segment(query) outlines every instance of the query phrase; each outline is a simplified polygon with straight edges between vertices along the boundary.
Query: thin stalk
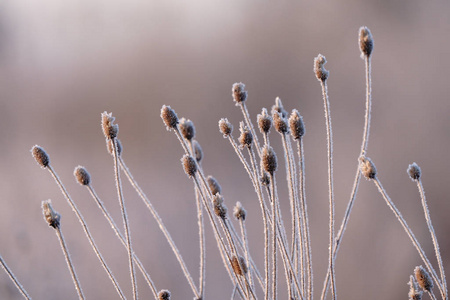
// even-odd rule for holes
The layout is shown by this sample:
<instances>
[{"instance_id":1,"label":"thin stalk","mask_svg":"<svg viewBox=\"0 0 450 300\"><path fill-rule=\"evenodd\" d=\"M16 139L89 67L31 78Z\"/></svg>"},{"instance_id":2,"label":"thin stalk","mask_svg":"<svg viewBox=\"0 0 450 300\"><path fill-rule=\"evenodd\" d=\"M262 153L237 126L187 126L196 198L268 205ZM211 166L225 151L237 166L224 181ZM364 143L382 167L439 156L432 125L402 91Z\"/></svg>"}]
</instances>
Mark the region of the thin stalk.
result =
<instances>
[{"instance_id":1,"label":"thin stalk","mask_svg":"<svg viewBox=\"0 0 450 300\"><path fill-rule=\"evenodd\" d=\"M203 210L199 196L199 192L197 188L195 190L196 205L197 207L197 212L199 231L199 235L200 257L200 273L199 277L200 293L200 299L204 299L203 298L205 283L205 270L206 264L205 266L206 252L205 241L204 226L204 222L202 210Z\"/></svg>"},{"instance_id":2,"label":"thin stalk","mask_svg":"<svg viewBox=\"0 0 450 300\"><path fill-rule=\"evenodd\" d=\"M124 247L128 247L125 239L118 229L118 227L105 207L103 203L100 199L91 185L88 185L87 188L93 198L96 202L98 206L107 220ZM136 264L144 277L150 288L155 298L157 298L157 294L158 292L150 276L145 269L142 263L133 251L133 257Z\"/></svg>"},{"instance_id":3,"label":"thin stalk","mask_svg":"<svg viewBox=\"0 0 450 300\"><path fill-rule=\"evenodd\" d=\"M249 279L249 283L253 290L253 286L252 271L250 260L249 249L248 237L244 220L240 219L239 221L241 232L242 239L244 248L244 252L246 264L248 267Z\"/></svg>"},{"instance_id":4,"label":"thin stalk","mask_svg":"<svg viewBox=\"0 0 450 300\"><path fill-rule=\"evenodd\" d=\"M119 163L130 183L143 201L152 214L158 225L160 229L163 233L171 248L175 255L190 286L196 298L200 296L184 261L170 234L164 224L161 218L146 195L142 190L130 172L121 156L119 158Z\"/></svg>"},{"instance_id":5,"label":"thin stalk","mask_svg":"<svg viewBox=\"0 0 450 300\"><path fill-rule=\"evenodd\" d=\"M251 122L248 110L245 104L245 102L241 102L239 103L244 117L246 125L249 127L254 139L254 144L256 145L256 149L259 157L261 157L261 153L260 146L259 142L258 137L255 130L252 122Z\"/></svg>"},{"instance_id":6,"label":"thin stalk","mask_svg":"<svg viewBox=\"0 0 450 300\"><path fill-rule=\"evenodd\" d=\"M400 212L396 207L384 189L381 183L377 177L373 181L384 199L395 215L407 234L413 244L419 253L420 256L434 280L437 284L443 298L445 300L445 293L442 284L439 279L434 269L428 259L423 249L420 244L417 240L412 231L402 216Z\"/></svg>"},{"instance_id":7,"label":"thin stalk","mask_svg":"<svg viewBox=\"0 0 450 300\"><path fill-rule=\"evenodd\" d=\"M96 244L81 213L78 209L68 193L65 187L62 183L57 174L54 170L51 165L48 165L47 168L59 187L67 201L76 215L83 228L84 231L94 251L101 263L104 269L108 275L114 286L121 299L126 299L123 293L111 271L107 265Z\"/></svg>"},{"instance_id":8,"label":"thin stalk","mask_svg":"<svg viewBox=\"0 0 450 300\"><path fill-rule=\"evenodd\" d=\"M71 260L70 255L67 248L60 226L56 226L55 229L57 235L61 245L66 261L67 264L73 280L79 299L85 299L81 287Z\"/></svg>"},{"instance_id":9,"label":"thin stalk","mask_svg":"<svg viewBox=\"0 0 450 300\"><path fill-rule=\"evenodd\" d=\"M270 174L271 187L272 191L271 205L272 215L272 279L272 299L277 299L277 246L276 242L277 238L276 229L276 225L278 224L277 217L276 200L275 193L275 187L274 178L273 174ZM289 282L288 285L289 287Z\"/></svg>"},{"instance_id":10,"label":"thin stalk","mask_svg":"<svg viewBox=\"0 0 450 300\"><path fill-rule=\"evenodd\" d=\"M3 268L13 282L16 287L23 296L26 299L31 300L31 298L23 287L18 280L11 270L7 265L2 256L0 254L0 263Z\"/></svg>"},{"instance_id":11,"label":"thin stalk","mask_svg":"<svg viewBox=\"0 0 450 300\"><path fill-rule=\"evenodd\" d=\"M436 296L434 295L433 291L427 291L429 295L432 300L437 300Z\"/></svg>"},{"instance_id":12,"label":"thin stalk","mask_svg":"<svg viewBox=\"0 0 450 300\"><path fill-rule=\"evenodd\" d=\"M439 246L435 231L433 227L428 207L422 182L420 178L417 180L417 184L421 198L422 205L423 207L424 213L427 223L432 239L434 247L436 257L438 262L441 278L441 279L445 293L445 299L448 299L446 278L443 265L442 258L440 253Z\"/></svg>"},{"instance_id":13,"label":"thin stalk","mask_svg":"<svg viewBox=\"0 0 450 300\"><path fill-rule=\"evenodd\" d=\"M125 239L126 237L128 255L129 265L132 287L133 295L133 299L136 300L138 299L138 295L136 279L134 263L133 262L133 253L131 241L130 231L128 219L122 189L119 167L118 158L118 154L117 141L115 138L112 141L113 143L114 171L115 175L115 179L118 197L121 209L122 216L125 233Z\"/></svg>"}]
</instances>

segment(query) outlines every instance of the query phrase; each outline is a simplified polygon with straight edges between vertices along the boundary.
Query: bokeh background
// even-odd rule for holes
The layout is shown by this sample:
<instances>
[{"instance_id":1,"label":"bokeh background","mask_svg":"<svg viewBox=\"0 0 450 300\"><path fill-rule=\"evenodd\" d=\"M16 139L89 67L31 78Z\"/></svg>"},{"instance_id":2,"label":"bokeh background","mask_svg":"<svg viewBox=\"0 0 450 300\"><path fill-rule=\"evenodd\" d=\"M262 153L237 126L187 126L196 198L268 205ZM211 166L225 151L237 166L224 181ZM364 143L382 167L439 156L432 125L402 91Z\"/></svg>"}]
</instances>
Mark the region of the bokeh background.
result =
<instances>
[{"instance_id":1,"label":"bokeh background","mask_svg":"<svg viewBox=\"0 0 450 300\"><path fill-rule=\"evenodd\" d=\"M42 218L41 200L52 199L54 208L62 214L62 228L84 291L88 299L116 299L117 295L84 236L80 225L47 171L38 168L29 151L35 143L47 149L53 165L84 215L99 246L127 296L131 296L126 253L85 189L75 182L72 173L75 166L84 165L91 173L94 187L120 225L121 221L115 192L112 158L107 154L100 126L100 112L113 112L120 127L119 135L124 147L123 157L169 228L194 278L198 278L198 240L193 185L183 172L179 160L183 153L173 133L166 131L159 116L162 104L171 105L180 116L193 120L205 155L203 168L219 180L229 209L239 200L247 208L250 245L254 258L262 266L262 232L259 206L247 176L230 146L218 131L217 121L226 116L237 127L243 116L231 100L231 87L234 82L243 81L249 92L248 104L253 121L263 106L270 109L278 95L287 109L297 108L304 117L307 132L305 138L307 199L310 213L316 298L320 295L327 262L328 220L326 140L320 87L312 71L313 59L319 52L326 56L334 133L336 212L339 225L348 200L357 165L364 119L364 66L357 43L358 27L367 25L376 39L373 60L373 112L368 154L377 165L380 180L411 226L433 262L433 250L416 188L404 171L414 160L421 166L429 205L446 267L450 273L449 202L449 76L450 22L448 1L395 0L383 1L237 1L7 0L0 3L0 124L1 166L0 253L34 299L76 299L76 294L55 234ZM337 260L336 272L338 297L344 299L407 299L407 282L415 266L422 263L415 249L372 183L363 180ZM158 289L170 289L174 299L192 299L192 294L168 245L146 207L124 180L125 194L135 251L147 267ZM221 264L211 230L207 225L207 285L205 299L230 299L232 286ZM0 299L17 299L21 297L4 272L0 272ZM138 274L141 299L151 299L150 291ZM283 168L279 172L279 191L287 198ZM272 141L281 155L279 136L273 135ZM288 215L287 199L283 200L284 214ZM286 295L280 284L280 299Z\"/></svg>"}]
</instances>

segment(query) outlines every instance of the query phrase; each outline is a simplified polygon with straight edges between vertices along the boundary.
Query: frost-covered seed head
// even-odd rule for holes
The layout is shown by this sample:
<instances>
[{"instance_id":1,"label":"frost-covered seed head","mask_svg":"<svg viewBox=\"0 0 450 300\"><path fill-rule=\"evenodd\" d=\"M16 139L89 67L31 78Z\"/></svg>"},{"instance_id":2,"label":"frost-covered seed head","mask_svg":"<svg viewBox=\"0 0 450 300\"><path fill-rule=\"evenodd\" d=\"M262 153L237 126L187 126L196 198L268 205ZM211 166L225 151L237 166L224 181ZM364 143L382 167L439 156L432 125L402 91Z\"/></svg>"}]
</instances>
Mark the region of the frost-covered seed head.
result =
<instances>
[{"instance_id":1,"label":"frost-covered seed head","mask_svg":"<svg viewBox=\"0 0 450 300\"><path fill-rule=\"evenodd\" d=\"M233 99L236 103L236 105L238 105L243 102L246 101L248 93L245 90L245 85L241 82L237 83L234 83L232 87L232 95Z\"/></svg>"},{"instance_id":2,"label":"frost-covered seed head","mask_svg":"<svg viewBox=\"0 0 450 300\"><path fill-rule=\"evenodd\" d=\"M367 27L364 26L359 28L359 45L361 52L361 56L362 58L366 57L370 57L373 51L374 43L372 35L370 31Z\"/></svg>"},{"instance_id":3,"label":"frost-covered seed head","mask_svg":"<svg viewBox=\"0 0 450 300\"><path fill-rule=\"evenodd\" d=\"M44 218L49 225L50 226L54 228L59 228L60 224L60 220L61 218L60 214L53 210L51 203L51 199L46 201L42 201L42 206L44 217Z\"/></svg>"},{"instance_id":4,"label":"frost-covered seed head","mask_svg":"<svg viewBox=\"0 0 450 300\"><path fill-rule=\"evenodd\" d=\"M233 211L233 215L235 216L237 220L240 220L245 221L247 211L242 207L242 204L238 201L235 206Z\"/></svg>"},{"instance_id":5,"label":"frost-covered seed head","mask_svg":"<svg viewBox=\"0 0 450 300\"><path fill-rule=\"evenodd\" d=\"M213 202L214 210L215 214L223 220L225 220L227 217L227 208L223 202L224 202L224 198L219 194L215 194L213 198Z\"/></svg>"},{"instance_id":6,"label":"frost-covered seed head","mask_svg":"<svg viewBox=\"0 0 450 300\"><path fill-rule=\"evenodd\" d=\"M243 124L245 123L241 122L240 125L240 133L239 142L242 148L246 147L250 148L252 144L253 140L253 136L248 127Z\"/></svg>"},{"instance_id":7,"label":"frost-covered seed head","mask_svg":"<svg viewBox=\"0 0 450 300\"><path fill-rule=\"evenodd\" d=\"M408 283L410 287L410 290L408 294L409 300L421 300L423 295L423 292L419 290L418 284L417 283L412 275L410 276L410 280Z\"/></svg>"},{"instance_id":8,"label":"frost-covered seed head","mask_svg":"<svg viewBox=\"0 0 450 300\"><path fill-rule=\"evenodd\" d=\"M432 280L430 276L426 270L421 266L418 266L414 269L415 277L419 286L424 290L430 292L434 285Z\"/></svg>"},{"instance_id":9,"label":"frost-covered seed head","mask_svg":"<svg viewBox=\"0 0 450 300\"><path fill-rule=\"evenodd\" d=\"M106 138L108 139L112 139L116 138L119 130L119 126L116 124L114 124L115 119L116 118L112 116L112 113L107 113L106 111L101 114L102 119L101 123L103 132Z\"/></svg>"},{"instance_id":10,"label":"frost-covered seed head","mask_svg":"<svg viewBox=\"0 0 450 300\"><path fill-rule=\"evenodd\" d=\"M273 175L277 168L277 158L275 153L272 147L265 145L262 151L262 157L261 161L263 169L268 173L273 176Z\"/></svg>"},{"instance_id":11,"label":"frost-covered seed head","mask_svg":"<svg viewBox=\"0 0 450 300\"><path fill-rule=\"evenodd\" d=\"M219 128L221 133L223 134L224 138L226 138L231 134L233 130L233 125L225 118L223 118L219 120Z\"/></svg>"},{"instance_id":12,"label":"frost-covered seed head","mask_svg":"<svg viewBox=\"0 0 450 300\"><path fill-rule=\"evenodd\" d=\"M283 118L287 118L288 117L288 113L284 108L281 100L280 97L276 97L275 101L275 105L273 105L271 111L273 115L274 111L279 112Z\"/></svg>"},{"instance_id":13,"label":"frost-covered seed head","mask_svg":"<svg viewBox=\"0 0 450 300\"><path fill-rule=\"evenodd\" d=\"M371 159L364 156L362 156L359 158L360 162L360 168L362 175L366 177L366 179L373 179L376 177L377 171L375 166L371 160Z\"/></svg>"},{"instance_id":14,"label":"frost-covered seed head","mask_svg":"<svg viewBox=\"0 0 450 300\"><path fill-rule=\"evenodd\" d=\"M272 119L270 115L268 113L266 108L263 108L261 114L258 114L257 119L259 129L261 133L263 133L268 134L272 125Z\"/></svg>"},{"instance_id":15,"label":"frost-covered seed head","mask_svg":"<svg viewBox=\"0 0 450 300\"><path fill-rule=\"evenodd\" d=\"M323 82L327 80L329 75L329 71L324 68L324 64L327 62L325 56L324 56L320 54L314 59L314 72L316 76L316 77L319 81Z\"/></svg>"},{"instance_id":16,"label":"frost-covered seed head","mask_svg":"<svg viewBox=\"0 0 450 300\"><path fill-rule=\"evenodd\" d=\"M193 123L191 120L183 118L181 118L180 121L179 125L181 133L186 140L190 140L189 141L193 139L195 135L195 128Z\"/></svg>"},{"instance_id":17,"label":"frost-covered seed head","mask_svg":"<svg viewBox=\"0 0 450 300\"><path fill-rule=\"evenodd\" d=\"M36 161L41 167L45 168L49 166L50 162L49 156L43 148L37 145L36 145L32 147L31 152Z\"/></svg>"},{"instance_id":18,"label":"frost-covered seed head","mask_svg":"<svg viewBox=\"0 0 450 300\"><path fill-rule=\"evenodd\" d=\"M82 166L77 166L74 171L74 175L76 179L77 182L81 185L87 186L90 185L91 179L89 172Z\"/></svg>"},{"instance_id":19,"label":"frost-covered seed head","mask_svg":"<svg viewBox=\"0 0 450 300\"><path fill-rule=\"evenodd\" d=\"M197 164L195 159L192 156L185 154L181 160L185 172L189 177L193 177L197 171Z\"/></svg>"},{"instance_id":20,"label":"frost-covered seed head","mask_svg":"<svg viewBox=\"0 0 450 300\"><path fill-rule=\"evenodd\" d=\"M419 166L414 162L415 163L410 164L407 170L407 172L412 180L414 181L418 181L420 179L421 175L421 170Z\"/></svg>"},{"instance_id":21,"label":"frost-covered seed head","mask_svg":"<svg viewBox=\"0 0 450 300\"><path fill-rule=\"evenodd\" d=\"M201 146L197 140L193 140L193 142L194 154L197 161L199 164L202 161L203 157L203 151Z\"/></svg>"},{"instance_id":22,"label":"frost-covered seed head","mask_svg":"<svg viewBox=\"0 0 450 300\"><path fill-rule=\"evenodd\" d=\"M232 266L234 271L236 275L244 276L248 271L247 264L246 266L245 259L242 257L240 255L238 259L235 255L233 255L231 261Z\"/></svg>"},{"instance_id":23,"label":"frost-covered seed head","mask_svg":"<svg viewBox=\"0 0 450 300\"><path fill-rule=\"evenodd\" d=\"M170 300L170 296L171 296L170 292L167 290L162 290L158 292L158 300Z\"/></svg>"},{"instance_id":24,"label":"frost-covered seed head","mask_svg":"<svg viewBox=\"0 0 450 300\"><path fill-rule=\"evenodd\" d=\"M177 115L173 109L169 106L163 105L161 109L161 117L163 121L166 126L166 129L169 130L177 128L177 124L179 123Z\"/></svg>"},{"instance_id":25,"label":"frost-covered seed head","mask_svg":"<svg viewBox=\"0 0 450 300\"><path fill-rule=\"evenodd\" d=\"M305 133L305 129L303 119L302 117L296 109L294 109L291 114L289 121L290 130L292 137L296 140L300 139Z\"/></svg>"},{"instance_id":26,"label":"frost-covered seed head","mask_svg":"<svg viewBox=\"0 0 450 300\"><path fill-rule=\"evenodd\" d=\"M213 195L220 194L221 192L221 187L217 180L212 176L208 176L207 179L208 185L210 190Z\"/></svg>"},{"instance_id":27,"label":"frost-covered seed head","mask_svg":"<svg viewBox=\"0 0 450 300\"><path fill-rule=\"evenodd\" d=\"M275 130L281 134L286 134L288 131L288 124L286 120L282 115L282 114L277 111L273 111L272 113L273 113L272 117Z\"/></svg>"}]
</instances>

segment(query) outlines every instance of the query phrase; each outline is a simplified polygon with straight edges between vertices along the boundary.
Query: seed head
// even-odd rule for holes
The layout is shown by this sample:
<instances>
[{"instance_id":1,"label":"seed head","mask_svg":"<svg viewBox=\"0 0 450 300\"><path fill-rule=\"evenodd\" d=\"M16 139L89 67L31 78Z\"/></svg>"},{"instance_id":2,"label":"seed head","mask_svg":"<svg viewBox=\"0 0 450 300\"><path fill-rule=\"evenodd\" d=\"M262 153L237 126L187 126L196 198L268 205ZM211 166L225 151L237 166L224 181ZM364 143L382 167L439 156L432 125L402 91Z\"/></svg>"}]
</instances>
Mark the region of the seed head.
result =
<instances>
[{"instance_id":1,"label":"seed head","mask_svg":"<svg viewBox=\"0 0 450 300\"><path fill-rule=\"evenodd\" d=\"M170 296L171 296L170 292L167 290L162 290L158 292L158 300L170 300Z\"/></svg>"},{"instance_id":2,"label":"seed head","mask_svg":"<svg viewBox=\"0 0 450 300\"><path fill-rule=\"evenodd\" d=\"M41 167L46 168L50 164L50 160L48 155L45 150L41 147L37 145L36 145L32 147L31 152L36 161Z\"/></svg>"},{"instance_id":3,"label":"seed head","mask_svg":"<svg viewBox=\"0 0 450 300\"><path fill-rule=\"evenodd\" d=\"M414 269L415 277L419 286L424 290L430 292L434 285L432 280L430 276L426 270L421 266L418 266Z\"/></svg>"},{"instance_id":4,"label":"seed head","mask_svg":"<svg viewBox=\"0 0 450 300\"><path fill-rule=\"evenodd\" d=\"M233 215L235 216L237 220L240 220L245 221L247 211L242 207L242 204L238 201L235 206L233 211Z\"/></svg>"},{"instance_id":5,"label":"seed head","mask_svg":"<svg viewBox=\"0 0 450 300\"><path fill-rule=\"evenodd\" d=\"M303 119L302 117L296 109L294 109L291 114L289 121L290 130L292 137L296 140L300 139L305 133L305 129Z\"/></svg>"},{"instance_id":6,"label":"seed head","mask_svg":"<svg viewBox=\"0 0 450 300\"><path fill-rule=\"evenodd\" d=\"M260 132L264 134L268 134L272 125L272 119L270 115L268 113L266 108L263 108L261 114L258 114L257 119L258 125Z\"/></svg>"},{"instance_id":7,"label":"seed head","mask_svg":"<svg viewBox=\"0 0 450 300\"><path fill-rule=\"evenodd\" d=\"M116 118L112 116L112 113L107 113L106 111L101 114L102 119L101 126L102 124L102 129L104 134L107 139L112 139L116 138L119 130L119 126L116 124L114 124L115 119Z\"/></svg>"},{"instance_id":8,"label":"seed head","mask_svg":"<svg viewBox=\"0 0 450 300\"><path fill-rule=\"evenodd\" d=\"M371 159L364 156L362 156L359 158L360 162L360 168L361 172L368 180L373 179L376 177L377 171L375 166L371 160Z\"/></svg>"},{"instance_id":9,"label":"seed head","mask_svg":"<svg viewBox=\"0 0 450 300\"><path fill-rule=\"evenodd\" d=\"M61 218L60 214L53 210L51 203L51 199L46 201L42 201L42 206L44 217L44 218L51 227L56 228L54 229L59 228L60 224L60 218Z\"/></svg>"},{"instance_id":10,"label":"seed head","mask_svg":"<svg viewBox=\"0 0 450 300\"><path fill-rule=\"evenodd\" d=\"M277 111L272 111L272 116L275 130L281 134L286 134L288 131L288 124L286 120L282 115L282 114Z\"/></svg>"},{"instance_id":11,"label":"seed head","mask_svg":"<svg viewBox=\"0 0 450 300\"><path fill-rule=\"evenodd\" d=\"M230 135L231 135L233 128L232 124L225 118L223 118L219 120L219 128L221 133L223 134L224 138L226 138Z\"/></svg>"},{"instance_id":12,"label":"seed head","mask_svg":"<svg viewBox=\"0 0 450 300\"><path fill-rule=\"evenodd\" d=\"M207 179L208 185L210 190L213 195L220 194L221 192L221 187L217 180L212 176L208 176Z\"/></svg>"},{"instance_id":13,"label":"seed head","mask_svg":"<svg viewBox=\"0 0 450 300\"><path fill-rule=\"evenodd\" d=\"M262 157L261 161L263 169L272 176L274 176L273 175L277 168L277 158L275 153L272 147L265 145L262 151Z\"/></svg>"},{"instance_id":14,"label":"seed head","mask_svg":"<svg viewBox=\"0 0 450 300\"><path fill-rule=\"evenodd\" d=\"M197 162L200 163L203 158L203 151L198 141L194 140L193 141L194 154Z\"/></svg>"},{"instance_id":15,"label":"seed head","mask_svg":"<svg viewBox=\"0 0 450 300\"><path fill-rule=\"evenodd\" d=\"M325 56L324 56L320 54L314 59L314 72L316 76L316 77L319 81L323 82L327 80L329 75L329 71L324 68L324 64L327 62Z\"/></svg>"},{"instance_id":16,"label":"seed head","mask_svg":"<svg viewBox=\"0 0 450 300\"><path fill-rule=\"evenodd\" d=\"M248 127L243 124L245 123L241 122L240 125L240 130L241 134L239 138L239 141L242 148L246 147L250 148L252 144L253 140L253 136Z\"/></svg>"},{"instance_id":17,"label":"seed head","mask_svg":"<svg viewBox=\"0 0 450 300\"><path fill-rule=\"evenodd\" d=\"M415 163L410 164L407 170L407 172L412 180L414 181L418 181L420 179L421 175L421 170L419 166L414 162Z\"/></svg>"},{"instance_id":18,"label":"seed head","mask_svg":"<svg viewBox=\"0 0 450 300\"><path fill-rule=\"evenodd\" d=\"M273 105L271 111L273 115L274 111L279 112L281 114L283 118L287 118L288 114L288 113L284 108L281 100L278 96L275 100L275 105Z\"/></svg>"},{"instance_id":19,"label":"seed head","mask_svg":"<svg viewBox=\"0 0 450 300\"><path fill-rule=\"evenodd\" d=\"M411 274L410 279L411 280L407 283L410 285L410 290L408 294L409 298L409 300L421 300L422 298L423 292L419 290L418 285L413 276Z\"/></svg>"},{"instance_id":20,"label":"seed head","mask_svg":"<svg viewBox=\"0 0 450 300\"><path fill-rule=\"evenodd\" d=\"M197 166L196 161L192 156L185 154L181 160L182 162L183 167L185 171L185 172L190 178L194 176L197 171Z\"/></svg>"},{"instance_id":21,"label":"seed head","mask_svg":"<svg viewBox=\"0 0 450 300\"><path fill-rule=\"evenodd\" d=\"M225 220L227 217L227 208L223 202L224 202L224 197L219 194L215 194L213 198L213 202L214 210L215 214L223 220Z\"/></svg>"},{"instance_id":22,"label":"seed head","mask_svg":"<svg viewBox=\"0 0 450 300\"><path fill-rule=\"evenodd\" d=\"M372 35L370 31L367 27L364 26L359 28L359 44L361 52L361 58L368 57L370 57L372 53L374 45L374 43Z\"/></svg>"},{"instance_id":23,"label":"seed head","mask_svg":"<svg viewBox=\"0 0 450 300\"><path fill-rule=\"evenodd\" d=\"M240 255L238 259L235 255L233 255L231 261L232 267L236 275L244 276L248 271L247 264L246 266L245 259L242 257Z\"/></svg>"},{"instance_id":24,"label":"seed head","mask_svg":"<svg viewBox=\"0 0 450 300\"><path fill-rule=\"evenodd\" d=\"M77 182L81 185L87 186L90 185L91 178L89 173L85 168L81 166L77 166L74 171L74 175L76 179Z\"/></svg>"},{"instance_id":25,"label":"seed head","mask_svg":"<svg viewBox=\"0 0 450 300\"><path fill-rule=\"evenodd\" d=\"M179 123L177 115L173 109L169 106L163 105L161 109L161 117L166 126L166 129L169 130L177 128L177 124Z\"/></svg>"},{"instance_id":26,"label":"seed head","mask_svg":"<svg viewBox=\"0 0 450 300\"><path fill-rule=\"evenodd\" d=\"M245 85L241 82L239 83L234 83L232 87L232 95L233 99L236 103L237 106L245 101L246 101L248 93L243 89L245 89Z\"/></svg>"},{"instance_id":27,"label":"seed head","mask_svg":"<svg viewBox=\"0 0 450 300\"><path fill-rule=\"evenodd\" d=\"M195 128L193 123L191 120L183 118L181 118L180 121L179 125L181 133L185 139L190 141L191 140L194 138L195 134Z\"/></svg>"},{"instance_id":28,"label":"seed head","mask_svg":"<svg viewBox=\"0 0 450 300\"><path fill-rule=\"evenodd\" d=\"M106 143L108 152L112 155L114 155L113 149L114 147L114 142L112 140L108 139L106 139ZM117 152L118 156L120 156L123 150L122 145L119 139L116 138L115 141L117 145Z\"/></svg>"}]
</instances>

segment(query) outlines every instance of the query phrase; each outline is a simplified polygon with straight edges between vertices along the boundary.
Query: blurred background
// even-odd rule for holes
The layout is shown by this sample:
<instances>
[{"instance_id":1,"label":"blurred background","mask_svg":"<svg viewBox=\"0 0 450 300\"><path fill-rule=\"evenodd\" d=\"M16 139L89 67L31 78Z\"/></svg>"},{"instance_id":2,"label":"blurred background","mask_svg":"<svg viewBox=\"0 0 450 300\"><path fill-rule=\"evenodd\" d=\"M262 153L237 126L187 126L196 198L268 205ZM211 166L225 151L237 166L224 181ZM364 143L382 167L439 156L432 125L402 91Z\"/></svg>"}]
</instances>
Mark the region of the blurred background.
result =
<instances>
[{"instance_id":1,"label":"blurred background","mask_svg":"<svg viewBox=\"0 0 450 300\"><path fill-rule=\"evenodd\" d=\"M93 185L118 224L122 224L115 190L112 157L107 153L100 125L100 114L104 111L113 112L120 129L124 160L161 215L185 259L194 279L198 280L198 234L193 186L182 170L180 160L183 152L174 134L166 131L159 115L162 104L170 105L182 117L190 118L196 126L197 138L204 150L203 170L219 179L229 210L239 200L248 211L247 222L251 253L263 270L263 234L259 205L247 175L231 147L218 131L217 120L226 116L235 126L235 136L242 116L230 97L233 82L244 82L249 93L248 105L253 121L264 106L270 109L278 95L288 111L296 107L303 116L306 126L305 144L307 197L312 238L315 297L319 298L327 265L328 241L328 208L326 139L320 86L313 74L313 59L319 52L327 57L330 72L329 91L333 121L337 228L340 224L351 191L363 132L365 91L364 64L358 48L358 28L364 24L371 29L375 42L373 57L373 112L368 154L376 164L380 179L434 263L433 250L416 187L405 172L409 164L415 161L421 166L429 206L447 271L450 272L449 203L449 102L448 58L450 21L448 1L393 0L385 1L241 1L41 0L8 0L0 2L0 122L1 168L0 253L34 299L77 299L76 294L55 234L42 218L41 201L51 198L54 208L62 214L62 228L85 295L90 299L116 299L117 295L84 236L82 228L47 171L39 168L28 151L37 143L49 153L52 164L85 217L100 249L127 296L132 297L126 253L86 190L75 182L72 169L80 164L90 170ZM336 273L338 297L342 299L407 299L409 277L415 266L423 264L417 252L372 183L362 179L355 206L337 259ZM192 299L193 295L165 239L144 204L123 180L134 248L152 277L158 289L170 289L173 299ZM207 223L207 279L205 299L229 299L233 288L220 260L209 223ZM5 273L0 271L0 299L22 299ZM289 214L284 168L281 164L278 174L284 216ZM151 299L151 292L138 274L140 299ZM278 155L282 154L278 134L271 134ZM285 286L279 285L280 300L286 297Z\"/></svg>"}]
</instances>

